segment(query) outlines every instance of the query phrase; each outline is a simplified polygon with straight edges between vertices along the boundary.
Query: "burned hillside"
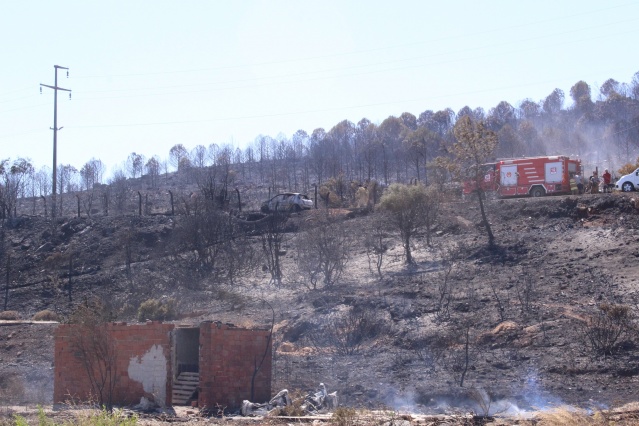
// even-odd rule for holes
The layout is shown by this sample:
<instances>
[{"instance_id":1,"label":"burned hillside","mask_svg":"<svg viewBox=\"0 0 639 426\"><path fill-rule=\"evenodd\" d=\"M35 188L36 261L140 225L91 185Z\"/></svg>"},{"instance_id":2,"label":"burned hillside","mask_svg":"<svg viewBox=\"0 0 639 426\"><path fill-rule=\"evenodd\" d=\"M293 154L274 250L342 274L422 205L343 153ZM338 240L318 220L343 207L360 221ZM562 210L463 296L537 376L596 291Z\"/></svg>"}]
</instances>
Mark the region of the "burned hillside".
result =
<instances>
[{"instance_id":1,"label":"burned hillside","mask_svg":"<svg viewBox=\"0 0 639 426\"><path fill-rule=\"evenodd\" d=\"M22 321L45 309L53 310L63 322L69 319L77 306L98 297L117 320L132 322L154 318L139 317L140 305L149 299L176 303L172 321L222 321L246 327L270 327L274 315L272 389L314 389L320 381L339 393L343 405L404 408L417 412L446 412L454 407L477 410L477 391L487 392L491 399L524 409L563 402L584 406L605 406L632 401L639 368L637 353L637 245L639 218L630 196L617 194L595 195L487 201L487 211L497 243L488 248L476 201L450 200L442 203L429 246L423 232L412 238L414 263L406 266L399 235L387 225L377 236L384 250L376 250L370 239L378 212L321 209L294 213L267 227L254 230L224 249L202 244L202 228L190 228L194 219L186 215L99 216L51 219L24 216L4 221L5 261L3 272L9 271L9 286L2 285L4 311L15 311ZM51 339L51 325L4 325L0 326L3 381L13 382L19 391L3 396L4 400L50 402L52 395L35 395L32 384L50 382L52 355L42 346ZM339 272L327 281L316 263L313 270L307 254L320 249L316 242L333 240L341 236ZM259 255L276 238L280 280L273 275L274 262ZM228 266L229 259L238 260L235 268Z\"/></svg>"}]
</instances>

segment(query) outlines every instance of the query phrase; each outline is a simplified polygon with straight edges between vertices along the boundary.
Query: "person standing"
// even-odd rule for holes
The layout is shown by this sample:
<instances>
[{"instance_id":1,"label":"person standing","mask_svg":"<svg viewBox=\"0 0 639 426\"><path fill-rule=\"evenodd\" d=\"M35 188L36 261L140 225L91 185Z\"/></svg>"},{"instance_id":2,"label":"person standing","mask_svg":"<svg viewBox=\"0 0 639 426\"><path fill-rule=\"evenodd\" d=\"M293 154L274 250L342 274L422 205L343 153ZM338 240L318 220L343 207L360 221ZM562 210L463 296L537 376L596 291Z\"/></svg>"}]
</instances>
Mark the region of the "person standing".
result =
<instances>
[{"instance_id":1,"label":"person standing","mask_svg":"<svg viewBox=\"0 0 639 426\"><path fill-rule=\"evenodd\" d=\"M578 189L574 175L571 175L570 178L570 182L569 180L571 193L573 195L577 195L578 193Z\"/></svg>"},{"instance_id":2,"label":"person standing","mask_svg":"<svg viewBox=\"0 0 639 426\"><path fill-rule=\"evenodd\" d=\"M578 194L583 194L584 190L583 180L581 175L577 173L577 174L574 175L575 182L577 186L578 192Z\"/></svg>"},{"instance_id":3,"label":"person standing","mask_svg":"<svg viewBox=\"0 0 639 426\"><path fill-rule=\"evenodd\" d=\"M600 179L599 179L597 171L596 170L590 178L590 193L593 194L599 193L599 185Z\"/></svg>"},{"instance_id":4,"label":"person standing","mask_svg":"<svg viewBox=\"0 0 639 426\"><path fill-rule=\"evenodd\" d=\"M605 169L604 173L602 174L603 184L603 192L611 192L611 179L612 179L611 175L608 170L609 169Z\"/></svg>"}]
</instances>

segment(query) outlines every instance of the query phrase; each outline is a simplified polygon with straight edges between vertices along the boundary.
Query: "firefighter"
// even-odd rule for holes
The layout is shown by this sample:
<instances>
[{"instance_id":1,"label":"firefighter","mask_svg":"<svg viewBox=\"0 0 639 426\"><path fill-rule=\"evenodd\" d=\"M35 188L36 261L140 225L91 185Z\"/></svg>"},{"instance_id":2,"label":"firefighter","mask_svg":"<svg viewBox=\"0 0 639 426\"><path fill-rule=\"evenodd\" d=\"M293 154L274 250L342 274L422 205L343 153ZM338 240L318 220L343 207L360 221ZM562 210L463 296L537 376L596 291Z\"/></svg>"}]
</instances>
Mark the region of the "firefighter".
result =
<instances>
[{"instance_id":1,"label":"firefighter","mask_svg":"<svg viewBox=\"0 0 639 426\"><path fill-rule=\"evenodd\" d=\"M595 193L599 193L599 182L600 182L597 171L596 170L590 178L590 193L595 194Z\"/></svg>"},{"instance_id":2,"label":"firefighter","mask_svg":"<svg viewBox=\"0 0 639 426\"><path fill-rule=\"evenodd\" d=\"M574 177L578 190L578 194L583 194L584 190L583 180L581 175L577 173L577 174L574 175Z\"/></svg>"},{"instance_id":3,"label":"firefighter","mask_svg":"<svg viewBox=\"0 0 639 426\"><path fill-rule=\"evenodd\" d=\"M570 184L571 194L573 195L577 195L578 193L578 189L575 177L575 175L571 173L569 182Z\"/></svg>"},{"instance_id":4,"label":"firefighter","mask_svg":"<svg viewBox=\"0 0 639 426\"><path fill-rule=\"evenodd\" d=\"M611 192L611 179L612 177L607 168L604 172L602 175L603 183L604 184L603 188L603 192Z\"/></svg>"}]
</instances>

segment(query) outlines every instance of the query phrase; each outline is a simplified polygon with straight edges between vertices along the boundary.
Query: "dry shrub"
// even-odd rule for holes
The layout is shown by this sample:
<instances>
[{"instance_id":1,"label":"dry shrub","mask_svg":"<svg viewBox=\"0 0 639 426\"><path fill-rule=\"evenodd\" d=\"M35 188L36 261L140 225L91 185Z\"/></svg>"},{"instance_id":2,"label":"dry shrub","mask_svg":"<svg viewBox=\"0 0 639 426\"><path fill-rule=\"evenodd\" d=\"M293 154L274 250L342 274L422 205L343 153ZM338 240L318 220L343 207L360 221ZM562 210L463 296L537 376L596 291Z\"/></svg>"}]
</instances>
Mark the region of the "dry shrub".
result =
<instances>
[{"instance_id":1,"label":"dry shrub","mask_svg":"<svg viewBox=\"0 0 639 426\"><path fill-rule=\"evenodd\" d=\"M68 323L77 324L93 327L109 322L114 321L117 317L109 305L98 298L86 299L82 304L77 306L70 316Z\"/></svg>"},{"instance_id":2,"label":"dry shrub","mask_svg":"<svg viewBox=\"0 0 639 426\"><path fill-rule=\"evenodd\" d=\"M177 303L175 299L171 298L165 299L149 299L141 303L140 307L139 307L137 316L139 321L154 320L171 320L176 318L177 314Z\"/></svg>"},{"instance_id":3,"label":"dry shrub","mask_svg":"<svg viewBox=\"0 0 639 426\"><path fill-rule=\"evenodd\" d=\"M357 424L358 415L357 411L353 408L347 407L339 407L334 410L331 419L331 424L335 424L337 426L352 426Z\"/></svg>"},{"instance_id":4,"label":"dry shrub","mask_svg":"<svg viewBox=\"0 0 639 426\"><path fill-rule=\"evenodd\" d=\"M17 311L3 311L1 312L0 313L0 320L18 320L20 319L19 314Z\"/></svg>"},{"instance_id":5,"label":"dry shrub","mask_svg":"<svg viewBox=\"0 0 639 426\"><path fill-rule=\"evenodd\" d=\"M297 389L292 391L289 395L291 399L291 404L283 407L280 409L273 412L274 415L277 416L300 417L308 414L302 407L305 401L305 394L301 390Z\"/></svg>"},{"instance_id":6,"label":"dry shrub","mask_svg":"<svg viewBox=\"0 0 639 426\"><path fill-rule=\"evenodd\" d=\"M536 421L534 424L538 426L607 426L609 423L605 415L599 411L589 416L588 411L568 406L562 406L549 410L538 413L535 417Z\"/></svg>"},{"instance_id":7,"label":"dry shrub","mask_svg":"<svg viewBox=\"0 0 639 426\"><path fill-rule=\"evenodd\" d=\"M43 310L38 312L33 316L33 320L36 321L58 321L59 319L58 314L50 310Z\"/></svg>"}]
</instances>

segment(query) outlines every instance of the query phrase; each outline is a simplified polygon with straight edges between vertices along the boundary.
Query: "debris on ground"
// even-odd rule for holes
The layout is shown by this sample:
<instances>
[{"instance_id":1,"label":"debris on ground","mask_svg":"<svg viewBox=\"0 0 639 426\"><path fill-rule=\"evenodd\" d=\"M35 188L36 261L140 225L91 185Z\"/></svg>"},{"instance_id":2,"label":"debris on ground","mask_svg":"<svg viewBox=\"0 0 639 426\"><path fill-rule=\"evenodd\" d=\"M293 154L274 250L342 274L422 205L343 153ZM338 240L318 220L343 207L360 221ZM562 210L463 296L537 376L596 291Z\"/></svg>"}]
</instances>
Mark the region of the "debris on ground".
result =
<instances>
[{"instance_id":1,"label":"debris on ground","mask_svg":"<svg viewBox=\"0 0 639 426\"><path fill-rule=\"evenodd\" d=\"M304 397L302 401L292 400L287 389L284 389L279 392L267 403L254 403L247 400L242 401L241 416L264 416L273 415L282 409L298 404L301 411L306 415L313 415L331 410L338 406L338 399L337 392L328 393L324 384L320 383L318 391L309 394Z\"/></svg>"}]
</instances>

